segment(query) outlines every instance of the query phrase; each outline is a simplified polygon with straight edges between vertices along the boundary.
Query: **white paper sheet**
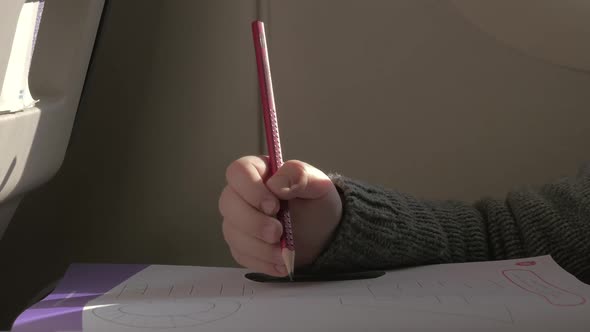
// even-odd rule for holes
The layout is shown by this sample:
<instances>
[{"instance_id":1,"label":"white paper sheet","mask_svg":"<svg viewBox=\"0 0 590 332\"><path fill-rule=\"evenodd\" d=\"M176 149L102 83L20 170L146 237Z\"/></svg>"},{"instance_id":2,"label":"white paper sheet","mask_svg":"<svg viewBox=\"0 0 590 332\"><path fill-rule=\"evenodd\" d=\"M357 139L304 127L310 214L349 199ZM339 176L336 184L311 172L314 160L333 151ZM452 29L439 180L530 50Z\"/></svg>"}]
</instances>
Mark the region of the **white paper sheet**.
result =
<instances>
[{"instance_id":1,"label":"white paper sheet","mask_svg":"<svg viewBox=\"0 0 590 332\"><path fill-rule=\"evenodd\" d=\"M302 331L330 330L351 331L419 330L454 331L458 329L500 331L556 331L567 327L567 331L590 331L590 286L582 283L563 270L547 255L529 259L491 262L436 265L390 271L385 276L375 279L348 281L299 283L259 283L244 278L244 269L152 265L88 304L83 313L83 329L119 332L157 329L164 331Z\"/></svg>"}]
</instances>

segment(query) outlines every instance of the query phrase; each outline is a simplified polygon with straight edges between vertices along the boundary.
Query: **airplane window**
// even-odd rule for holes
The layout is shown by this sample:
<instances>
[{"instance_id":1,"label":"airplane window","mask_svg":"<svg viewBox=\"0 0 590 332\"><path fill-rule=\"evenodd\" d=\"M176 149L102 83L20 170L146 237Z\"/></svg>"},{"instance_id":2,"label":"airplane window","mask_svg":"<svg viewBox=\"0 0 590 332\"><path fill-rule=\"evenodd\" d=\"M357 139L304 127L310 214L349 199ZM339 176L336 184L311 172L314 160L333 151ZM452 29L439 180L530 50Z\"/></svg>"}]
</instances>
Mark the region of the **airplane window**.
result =
<instances>
[{"instance_id":1,"label":"airplane window","mask_svg":"<svg viewBox=\"0 0 590 332\"><path fill-rule=\"evenodd\" d=\"M7 63L4 68L0 68L4 72L0 93L0 114L11 113L22 111L34 106L37 101L31 96L28 79L30 66L32 58L38 30L40 25L44 4L44 0L39 0L33 1L29 0L24 3L19 11L12 11L17 13L18 19L13 38L4 38L0 43L5 43L8 45L0 45L0 50L10 50ZM3 15L10 15L11 10L3 11ZM9 21L9 17L4 17L1 19ZM5 26L2 28L11 29Z\"/></svg>"}]
</instances>

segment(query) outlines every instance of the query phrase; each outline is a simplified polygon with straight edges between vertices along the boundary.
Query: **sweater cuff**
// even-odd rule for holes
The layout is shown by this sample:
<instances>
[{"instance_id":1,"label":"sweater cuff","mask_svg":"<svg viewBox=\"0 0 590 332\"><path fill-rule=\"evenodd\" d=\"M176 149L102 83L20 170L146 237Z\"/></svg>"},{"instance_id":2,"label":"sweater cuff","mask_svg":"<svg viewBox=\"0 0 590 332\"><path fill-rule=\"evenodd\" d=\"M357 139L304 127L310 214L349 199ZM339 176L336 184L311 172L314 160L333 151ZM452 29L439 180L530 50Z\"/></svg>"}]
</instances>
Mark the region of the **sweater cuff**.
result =
<instances>
[{"instance_id":1,"label":"sweater cuff","mask_svg":"<svg viewBox=\"0 0 590 332\"><path fill-rule=\"evenodd\" d=\"M403 201L396 196L401 194L354 180L341 175L332 173L328 175L340 194L342 202L342 215L341 220L334 232L331 240L325 249L316 259L310 268L315 271L353 271L390 268L394 266L398 266L416 260L406 259L395 254L401 252L398 248L404 244L399 233L397 221L403 208L397 205Z\"/></svg>"},{"instance_id":2,"label":"sweater cuff","mask_svg":"<svg viewBox=\"0 0 590 332\"><path fill-rule=\"evenodd\" d=\"M485 257L485 239L481 230L481 222L473 209L467 207L461 203L446 202L446 203L421 200L411 195L350 179L337 174L328 174L330 178L340 193L343 205L342 218L325 250L317 257L312 266L315 271L350 271L386 269L446 262L463 260L467 257Z\"/></svg>"}]
</instances>

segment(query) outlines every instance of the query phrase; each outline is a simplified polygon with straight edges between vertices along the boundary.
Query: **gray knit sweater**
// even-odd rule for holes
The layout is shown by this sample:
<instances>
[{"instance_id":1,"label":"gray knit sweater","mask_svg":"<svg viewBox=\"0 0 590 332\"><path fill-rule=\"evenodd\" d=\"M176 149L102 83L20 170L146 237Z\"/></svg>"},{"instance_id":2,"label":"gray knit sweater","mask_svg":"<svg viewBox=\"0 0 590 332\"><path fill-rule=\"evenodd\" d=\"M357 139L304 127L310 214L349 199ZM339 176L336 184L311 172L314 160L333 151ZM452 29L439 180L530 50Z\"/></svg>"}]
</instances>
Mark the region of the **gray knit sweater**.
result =
<instances>
[{"instance_id":1,"label":"gray knit sweater","mask_svg":"<svg viewBox=\"0 0 590 332\"><path fill-rule=\"evenodd\" d=\"M590 165L583 168L577 176L563 179L537 188L524 188L509 192L505 200L481 199L473 204L457 201L444 201L422 200L408 194L364 183L336 174L330 174L331 179L340 192L343 204L343 214L342 219L329 245L313 264L311 269L330 270L388 269L399 267L426 264L507 259L550 254L557 263L584 282L590 283Z\"/></svg>"}]
</instances>

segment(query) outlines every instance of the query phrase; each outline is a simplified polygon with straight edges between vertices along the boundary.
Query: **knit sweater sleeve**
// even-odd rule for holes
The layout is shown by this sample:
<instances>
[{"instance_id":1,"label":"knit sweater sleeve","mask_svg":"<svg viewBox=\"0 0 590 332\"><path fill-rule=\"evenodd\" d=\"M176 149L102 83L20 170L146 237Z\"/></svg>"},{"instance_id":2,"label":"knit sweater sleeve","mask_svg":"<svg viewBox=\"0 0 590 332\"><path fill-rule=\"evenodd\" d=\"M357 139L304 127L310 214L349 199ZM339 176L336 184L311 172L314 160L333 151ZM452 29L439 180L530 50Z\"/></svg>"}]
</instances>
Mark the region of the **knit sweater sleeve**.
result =
<instances>
[{"instance_id":1,"label":"knit sweater sleeve","mask_svg":"<svg viewBox=\"0 0 590 332\"><path fill-rule=\"evenodd\" d=\"M329 175L341 195L343 204L343 213L341 221L325 251L316 260L311 268L322 270L388 269L398 267L427 264L507 259L550 254L562 267L580 278L586 279L590 274L590 167L585 167L578 175L535 188L513 190L502 200L483 198L471 204L459 201L444 201L422 200L408 194L371 185L336 174Z\"/></svg>"}]
</instances>

